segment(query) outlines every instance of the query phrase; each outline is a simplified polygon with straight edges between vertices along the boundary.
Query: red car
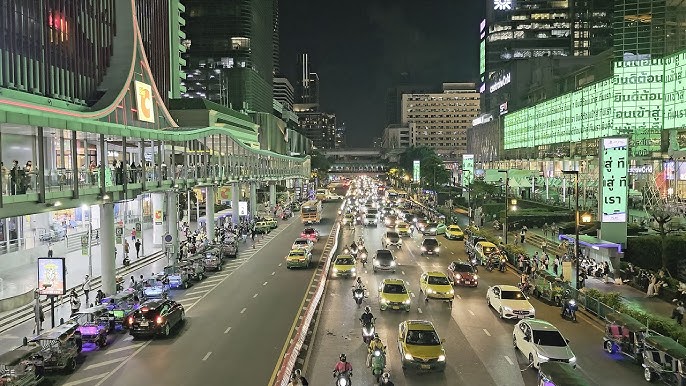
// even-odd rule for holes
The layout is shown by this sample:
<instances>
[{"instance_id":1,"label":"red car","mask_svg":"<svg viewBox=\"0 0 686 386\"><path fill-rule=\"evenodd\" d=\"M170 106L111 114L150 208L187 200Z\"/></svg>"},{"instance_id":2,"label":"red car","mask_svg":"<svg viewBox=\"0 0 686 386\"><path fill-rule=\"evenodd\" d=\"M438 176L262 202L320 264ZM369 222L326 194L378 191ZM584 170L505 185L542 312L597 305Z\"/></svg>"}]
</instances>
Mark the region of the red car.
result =
<instances>
[{"instance_id":1,"label":"red car","mask_svg":"<svg viewBox=\"0 0 686 386\"><path fill-rule=\"evenodd\" d=\"M309 227L311 228L306 228L301 232L300 237L302 238L306 238L312 241L312 242L316 242L318 241L320 236L318 231L316 229Z\"/></svg>"},{"instance_id":2,"label":"red car","mask_svg":"<svg viewBox=\"0 0 686 386\"><path fill-rule=\"evenodd\" d=\"M449 265L448 269L450 277L453 281L455 285L458 285L472 287L477 287L478 283L478 278L476 269L470 264L466 262L462 261L454 261Z\"/></svg>"}]
</instances>

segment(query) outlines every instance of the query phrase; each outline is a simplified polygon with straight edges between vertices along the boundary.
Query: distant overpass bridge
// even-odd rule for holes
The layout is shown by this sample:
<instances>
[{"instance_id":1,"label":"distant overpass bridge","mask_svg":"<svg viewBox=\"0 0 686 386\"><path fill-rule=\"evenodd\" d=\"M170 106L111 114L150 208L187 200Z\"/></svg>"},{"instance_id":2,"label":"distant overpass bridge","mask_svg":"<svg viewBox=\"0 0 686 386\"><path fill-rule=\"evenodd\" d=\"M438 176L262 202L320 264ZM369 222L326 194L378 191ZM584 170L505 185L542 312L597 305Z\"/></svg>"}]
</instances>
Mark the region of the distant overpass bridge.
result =
<instances>
[{"instance_id":1,"label":"distant overpass bridge","mask_svg":"<svg viewBox=\"0 0 686 386\"><path fill-rule=\"evenodd\" d=\"M329 173L383 173L387 172L389 168L388 165L381 163L357 162L335 162L337 163L332 163L329 169Z\"/></svg>"},{"instance_id":2,"label":"distant overpass bridge","mask_svg":"<svg viewBox=\"0 0 686 386\"><path fill-rule=\"evenodd\" d=\"M321 150L322 154L331 162L330 173L385 173L388 169L385 155L382 149L376 148L344 148L342 149L327 149Z\"/></svg>"}]
</instances>

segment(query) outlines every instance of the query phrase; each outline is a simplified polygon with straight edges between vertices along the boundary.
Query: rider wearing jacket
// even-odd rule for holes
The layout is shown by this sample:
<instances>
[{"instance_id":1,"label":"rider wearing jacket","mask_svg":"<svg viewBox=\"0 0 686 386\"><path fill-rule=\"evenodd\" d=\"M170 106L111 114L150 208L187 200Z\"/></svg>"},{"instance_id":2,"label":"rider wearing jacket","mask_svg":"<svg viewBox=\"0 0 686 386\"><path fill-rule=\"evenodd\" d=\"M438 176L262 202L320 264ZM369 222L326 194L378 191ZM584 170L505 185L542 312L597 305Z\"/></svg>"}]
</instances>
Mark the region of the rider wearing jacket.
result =
<instances>
[{"instance_id":1,"label":"rider wearing jacket","mask_svg":"<svg viewBox=\"0 0 686 386\"><path fill-rule=\"evenodd\" d=\"M353 287L353 291L354 290L360 289L364 291L366 289L363 283L362 282L360 277L357 277L357 279Z\"/></svg>"},{"instance_id":2,"label":"rider wearing jacket","mask_svg":"<svg viewBox=\"0 0 686 386\"><path fill-rule=\"evenodd\" d=\"M385 372L387 373L382 374L381 379L381 385L392 386L394 386L394 383L390 380L390 376L389 373Z\"/></svg>"},{"instance_id":3,"label":"rider wearing jacket","mask_svg":"<svg viewBox=\"0 0 686 386\"><path fill-rule=\"evenodd\" d=\"M379 351L384 352L384 345L379 336L377 332L374 335L374 339L369 343L368 350L367 366L371 368L371 361L374 351L378 349Z\"/></svg>"},{"instance_id":4,"label":"rider wearing jacket","mask_svg":"<svg viewBox=\"0 0 686 386\"><path fill-rule=\"evenodd\" d=\"M374 318L374 317L369 306L368 305L365 309L364 313L361 315L360 320L363 326L365 326L369 325L373 322Z\"/></svg>"},{"instance_id":5,"label":"rider wearing jacket","mask_svg":"<svg viewBox=\"0 0 686 386\"><path fill-rule=\"evenodd\" d=\"M334 374L334 378L335 377L339 374L346 372L348 372L348 376L352 376L352 365L346 361L346 357L344 353L339 356L339 361L335 366L334 371L333 369Z\"/></svg>"}]
</instances>

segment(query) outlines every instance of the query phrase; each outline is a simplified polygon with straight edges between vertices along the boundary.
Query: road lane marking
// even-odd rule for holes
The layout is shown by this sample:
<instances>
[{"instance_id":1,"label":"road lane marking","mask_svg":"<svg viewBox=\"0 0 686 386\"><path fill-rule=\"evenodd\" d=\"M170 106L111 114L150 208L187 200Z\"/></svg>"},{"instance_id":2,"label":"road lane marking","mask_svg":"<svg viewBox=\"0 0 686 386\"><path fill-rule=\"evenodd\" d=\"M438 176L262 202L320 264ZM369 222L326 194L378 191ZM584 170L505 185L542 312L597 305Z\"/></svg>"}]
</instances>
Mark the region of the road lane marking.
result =
<instances>
[{"instance_id":1,"label":"road lane marking","mask_svg":"<svg viewBox=\"0 0 686 386\"><path fill-rule=\"evenodd\" d=\"M186 295L186 296L190 296L195 295L202 294L206 293L210 291L208 288L207 290L203 290L199 291L191 292L187 294Z\"/></svg>"},{"instance_id":2,"label":"road lane marking","mask_svg":"<svg viewBox=\"0 0 686 386\"><path fill-rule=\"evenodd\" d=\"M118 358L106 361L95 363L90 365L84 368L86 369L83 370L87 370L104 366L107 366L116 363L120 362L126 359L126 357L120 357L122 358Z\"/></svg>"},{"instance_id":3,"label":"road lane marking","mask_svg":"<svg viewBox=\"0 0 686 386\"><path fill-rule=\"evenodd\" d=\"M421 315L423 312L421 308L418 308L418 311Z\"/></svg>"},{"instance_id":4,"label":"road lane marking","mask_svg":"<svg viewBox=\"0 0 686 386\"><path fill-rule=\"evenodd\" d=\"M467 310L468 312L471 316L475 316L475 315L471 310Z\"/></svg>"},{"instance_id":5,"label":"road lane marking","mask_svg":"<svg viewBox=\"0 0 686 386\"><path fill-rule=\"evenodd\" d=\"M247 308L243 308L240 312L242 315L247 309Z\"/></svg>"},{"instance_id":6,"label":"road lane marking","mask_svg":"<svg viewBox=\"0 0 686 386\"><path fill-rule=\"evenodd\" d=\"M217 277L216 275L214 276L213 276L209 279L205 280L205 283L212 283L217 282L223 280L224 277L223 276Z\"/></svg>"},{"instance_id":7,"label":"road lane marking","mask_svg":"<svg viewBox=\"0 0 686 386\"><path fill-rule=\"evenodd\" d=\"M106 377L109 373L102 373L104 374L100 374L85 378L78 380L72 381L64 384L64 386L74 386L93 381Z\"/></svg>"},{"instance_id":8,"label":"road lane marking","mask_svg":"<svg viewBox=\"0 0 686 386\"><path fill-rule=\"evenodd\" d=\"M208 288L216 286L216 284L203 284L205 285L195 287L195 290L199 290L204 288Z\"/></svg>"},{"instance_id":9,"label":"road lane marking","mask_svg":"<svg viewBox=\"0 0 686 386\"><path fill-rule=\"evenodd\" d=\"M487 329L483 329L484 333L488 336L492 336L491 335L488 331Z\"/></svg>"},{"instance_id":10,"label":"road lane marking","mask_svg":"<svg viewBox=\"0 0 686 386\"><path fill-rule=\"evenodd\" d=\"M278 265L279 267L282 266L282 263L279 263Z\"/></svg>"},{"instance_id":11,"label":"road lane marking","mask_svg":"<svg viewBox=\"0 0 686 386\"><path fill-rule=\"evenodd\" d=\"M412 297L415 297L415 293L413 291L411 294Z\"/></svg>"},{"instance_id":12,"label":"road lane marking","mask_svg":"<svg viewBox=\"0 0 686 386\"><path fill-rule=\"evenodd\" d=\"M404 276L405 275L405 271L403 270L401 270L401 272Z\"/></svg>"},{"instance_id":13,"label":"road lane marking","mask_svg":"<svg viewBox=\"0 0 686 386\"><path fill-rule=\"evenodd\" d=\"M132 359L153 341L149 340L142 344L132 355L128 357L123 361L114 369L105 375L95 386L100 386L124 366L126 365L126 363ZM98 378L93 378L96 379Z\"/></svg>"},{"instance_id":14,"label":"road lane marking","mask_svg":"<svg viewBox=\"0 0 686 386\"><path fill-rule=\"evenodd\" d=\"M190 297L181 299L180 302L192 300L199 299L203 296L197 296L195 297Z\"/></svg>"},{"instance_id":15,"label":"road lane marking","mask_svg":"<svg viewBox=\"0 0 686 386\"><path fill-rule=\"evenodd\" d=\"M263 286L266 286L268 283L266 280L263 284Z\"/></svg>"},{"instance_id":16,"label":"road lane marking","mask_svg":"<svg viewBox=\"0 0 686 386\"><path fill-rule=\"evenodd\" d=\"M228 327L224 332L224 334L228 334L232 328L233 327Z\"/></svg>"},{"instance_id":17,"label":"road lane marking","mask_svg":"<svg viewBox=\"0 0 686 386\"><path fill-rule=\"evenodd\" d=\"M455 294L455 298L456 297L461 300L462 299L460 295L459 294Z\"/></svg>"},{"instance_id":18,"label":"road lane marking","mask_svg":"<svg viewBox=\"0 0 686 386\"><path fill-rule=\"evenodd\" d=\"M271 276L274 276L276 272L275 271L271 273Z\"/></svg>"},{"instance_id":19,"label":"road lane marking","mask_svg":"<svg viewBox=\"0 0 686 386\"><path fill-rule=\"evenodd\" d=\"M510 365L514 365L513 361L506 355L504 357L506 360Z\"/></svg>"},{"instance_id":20,"label":"road lane marking","mask_svg":"<svg viewBox=\"0 0 686 386\"><path fill-rule=\"evenodd\" d=\"M455 254L452 250L451 253L452 254L454 255Z\"/></svg>"},{"instance_id":21,"label":"road lane marking","mask_svg":"<svg viewBox=\"0 0 686 386\"><path fill-rule=\"evenodd\" d=\"M255 293L253 296L253 298L256 298L258 295L258 293Z\"/></svg>"},{"instance_id":22,"label":"road lane marking","mask_svg":"<svg viewBox=\"0 0 686 386\"><path fill-rule=\"evenodd\" d=\"M130 345L125 347L122 347L114 349L109 349L104 352L107 354L107 355L123 351L129 350L140 347L143 343L139 343L139 344Z\"/></svg>"},{"instance_id":23,"label":"road lane marking","mask_svg":"<svg viewBox=\"0 0 686 386\"><path fill-rule=\"evenodd\" d=\"M209 352L203 357L202 361L205 361L211 356L212 352Z\"/></svg>"}]
</instances>

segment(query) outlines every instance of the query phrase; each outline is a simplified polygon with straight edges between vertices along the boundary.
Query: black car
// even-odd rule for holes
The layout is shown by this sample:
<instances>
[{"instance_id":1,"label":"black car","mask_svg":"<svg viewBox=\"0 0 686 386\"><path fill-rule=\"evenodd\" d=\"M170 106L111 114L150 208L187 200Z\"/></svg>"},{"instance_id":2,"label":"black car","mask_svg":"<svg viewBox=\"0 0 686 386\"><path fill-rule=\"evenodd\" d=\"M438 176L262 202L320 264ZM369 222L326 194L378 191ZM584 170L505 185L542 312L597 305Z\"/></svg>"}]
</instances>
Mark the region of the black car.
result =
<instances>
[{"instance_id":1,"label":"black car","mask_svg":"<svg viewBox=\"0 0 686 386\"><path fill-rule=\"evenodd\" d=\"M387 271L393 271L395 274L397 265L396 260L391 251L386 249L381 249L376 251L376 253L373 258L373 270L375 273L380 270Z\"/></svg>"},{"instance_id":2,"label":"black car","mask_svg":"<svg viewBox=\"0 0 686 386\"><path fill-rule=\"evenodd\" d=\"M130 334L135 338L142 336L161 335L166 337L170 335L172 329L184 322L185 318L185 312L184 308L181 304L169 299L153 299L145 302L128 317L127 323L129 327Z\"/></svg>"},{"instance_id":3,"label":"black car","mask_svg":"<svg viewBox=\"0 0 686 386\"><path fill-rule=\"evenodd\" d=\"M440 252L440 243L433 237L428 237L423 240L420 248L422 256L429 255L434 255L439 256Z\"/></svg>"},{"instance_id":4,"label":"black car","mask_svg":"<svg viewBox=\"0 0 686 386\"><path fill-rule=\"evenodd\" d=\"M398 232L392 231L387 231L382 237L381 243L384 248L388 248L390 246L395 246L400 249L402 246L402 240L399 235Z\"/></svg>"}]
</instances>

